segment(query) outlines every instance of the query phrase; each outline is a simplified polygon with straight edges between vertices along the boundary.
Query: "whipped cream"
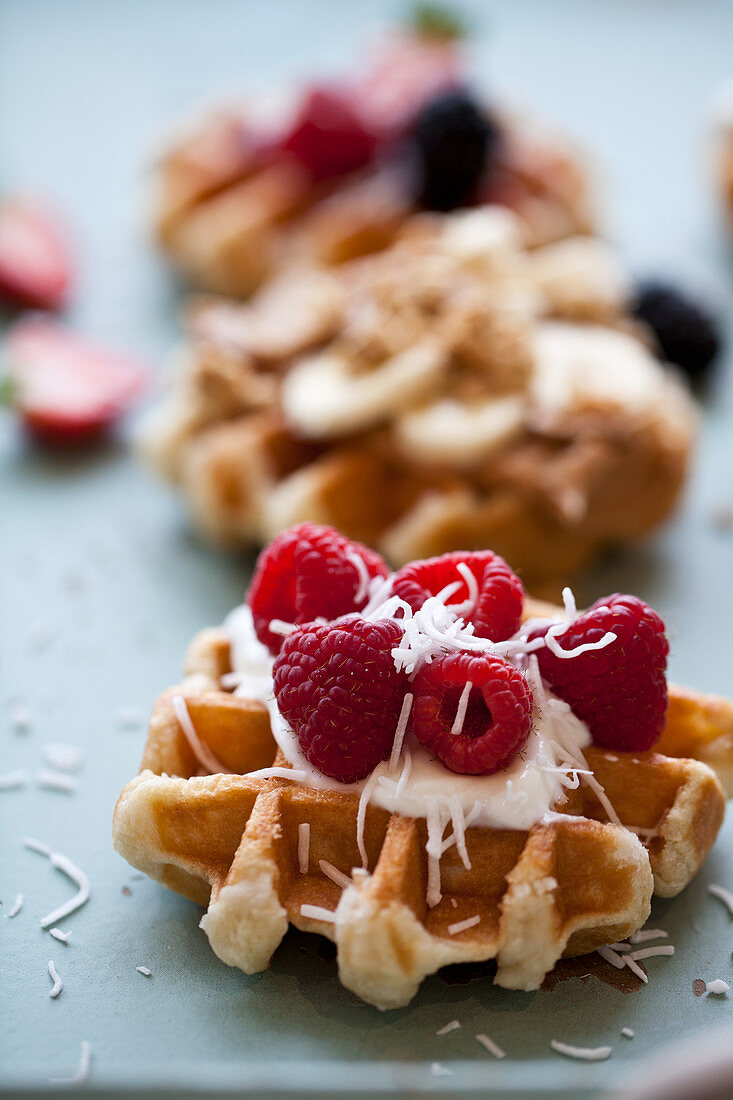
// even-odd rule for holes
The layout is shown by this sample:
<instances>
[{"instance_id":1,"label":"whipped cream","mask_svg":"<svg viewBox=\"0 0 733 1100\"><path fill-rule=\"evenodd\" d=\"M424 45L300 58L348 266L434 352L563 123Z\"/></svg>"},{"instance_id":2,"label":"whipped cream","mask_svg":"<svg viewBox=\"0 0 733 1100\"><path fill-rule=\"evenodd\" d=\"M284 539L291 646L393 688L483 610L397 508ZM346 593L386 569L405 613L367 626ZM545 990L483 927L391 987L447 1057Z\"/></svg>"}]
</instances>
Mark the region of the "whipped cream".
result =
<instances>
[{"instance_id":1,"label":"whipped cream","mask_svg":"<svg viewBox=\"0 0 733 1100\"><path fill-rule=\"evenodd\" d=\"M565 787L576 787L584 765L582 749L592 741L587 727L564 702L552 696L542 684L535 668L526 670L534 689L535 707L533 729L522 752L503 771L489 775L462 775L452 772L408 733L394 768L385 760L364 780L348 785L327 776L310 764L300 749L297 736L279 711L273 689L271 655L256 637L249 608L244 604L229 614L223 626L230 639L233 675L237 695L260 700L268 707L273 735L287 761L305 778L298 780L317 789L354 794L391 813L428 818L436 813L446 823L470 825L525 830L543 818L559 799Z\"/></svg>"}]
</instances>

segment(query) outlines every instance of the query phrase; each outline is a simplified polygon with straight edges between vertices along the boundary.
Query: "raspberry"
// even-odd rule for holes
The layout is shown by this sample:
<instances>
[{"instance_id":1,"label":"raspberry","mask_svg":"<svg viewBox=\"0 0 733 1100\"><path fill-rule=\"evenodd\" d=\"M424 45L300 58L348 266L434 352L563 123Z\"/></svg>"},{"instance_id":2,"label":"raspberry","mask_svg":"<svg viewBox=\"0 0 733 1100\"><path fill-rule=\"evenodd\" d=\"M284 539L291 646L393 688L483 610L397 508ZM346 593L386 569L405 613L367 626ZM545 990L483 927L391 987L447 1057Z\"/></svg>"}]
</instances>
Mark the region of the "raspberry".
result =
<instances>
[{"instance_id":1,"label":"raspberry","mask_svg":"<svg viewBox=\"0 0 733 1100\"><path fill-rule=\"evenodd\" d=\"M468 204L475 199L480 181L498 143L499 131L492 119L482 112L465 90L457 89L442 92L422 108L414 125L413 134L418 174L416 201L429 210L448 211Z\"/></svg>"},{"instance_id":2,"label":"raspberry","mask_svg":"<svg viewBox=\"0 0 733 1100\"><path fill-rule=\"evenodd\" d=\"M664 726L667 703L666 663L669 648L663 621L653 609L634 596L615 594L597 602L575 620L558 639L561 648L569 650L582 644L599 641L607 630L617 635L616 640L602 649L587 652L571 658L558 658L546 647L537 652L540 671L554 693L567 702L577 716L587 723L595 742L607 748L625 751L647 751L656 742ZM543 636L547 628L534 632L531 637Z\"/></svg>"},{"instance_id":3,"label":"raspberry","mask_svg":"<svg viewBox=\"0 0 733 1100\"><path fill-rule=\"evenodd\" d=\"M364 607L367 601L363 578L385 577L389 571L381 557L361 544L351 541L332 528L304 522L281 533L259 556L247 598L252 614L257 638L275 655L282 645L282 637L269 630L271 619L280 619L290 623L303 624L321 617L329 621ZM363 563L363 570L356 563L357 559Z\"/></svg>"},{"instance_id":4,"label":"raspberry","mask_svg":"<svg viewBox=\"0 0 733 1100\"><path fill-rule=\"evenodd\" d=\"M308 761L326 775L345 783L355 782L367 776L390 751L408 683L404 675L396 671L391 651L403 635L400 628L393 620L381 620L374 623L354 617L329 625L309 624L287 637L274 664L274 690L280 712L292 727Z\"/></svg>"},{"instance_id":5,"label":"raspberry","mask_svg":"<svg viewBox=\"0 0 733 1100\"><path fill-rule=\"evenodd\" d=\"M667 360L679 366L692 381L703 379L719 352L721 341L717 323L711 313L687 294L671 285L653 282L645 284L639 289L633 308L634 314L649 325L652 329L661 353Z\"/></svg>"},{"instance_id":6,"label":"raspberry","mask_svg":"<svg viewBox=\"0 0 733 1100\"><path fill-rule=\"evenodd\" d=\"M466 619L474 624L476 635L496 641L505 640L513 635L519 627L524 595L522 583L502 558L488 550L474 553L454 552L435 558L414 562L400 570L394 577L392 591L417 611L429 596L437 595L442 589L453 582L461 581L461 588L450 598L452 604L468 600L469 589L456 567L463 562L477 580L479 595L475 606Z\"/></svg>"},{"instance_id":7,"label":"raspberry","mask_svg":"<svg viewBox=\"0 0 733 1100\"><path fill-rule=\"evenodd\" d=\"M411 715L413 732L419 741L451 770L463 774L491 774L505 767L524 747L532 727L532 694L523 676L499 657L456 652L423 665L412 682L413 701ZM452 733L462 695L468 681L472 684L460 733Z\"/></svg>"},{"instance_id":8,"label":"raspberry","mask_svg":"<svg viewBox=\"0 0 733 1100\"><path fill-rule=\"evenodd\" d=\"M362 120L355 97L348 90L325 86L312 88L304 100L292 130L283 143L283 148L294 155L308 170L315 181L325 180L363 167L375 157L377 143L376 137Z\"/></svg>"}]
</instances>

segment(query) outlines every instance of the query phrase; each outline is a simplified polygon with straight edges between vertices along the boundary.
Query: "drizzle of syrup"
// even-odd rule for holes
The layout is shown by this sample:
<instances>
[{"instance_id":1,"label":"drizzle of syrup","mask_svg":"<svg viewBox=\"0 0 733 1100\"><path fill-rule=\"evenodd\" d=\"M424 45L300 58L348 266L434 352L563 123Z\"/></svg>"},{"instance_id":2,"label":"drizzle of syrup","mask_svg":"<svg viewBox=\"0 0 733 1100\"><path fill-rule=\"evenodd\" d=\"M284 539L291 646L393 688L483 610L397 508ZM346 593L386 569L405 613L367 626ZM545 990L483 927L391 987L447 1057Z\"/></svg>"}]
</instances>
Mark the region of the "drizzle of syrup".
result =
<instances>
[{"instance_id":1,"label":"drizzle of syrup","mask_svg":"<svg viewBox=\"0 0 733 1100\"><path fill-rule=\"evenodd\" d=\"M553 991L558 983L575 978L586 982L591 976L625 993L636 992L643 987L644 982L627 967L620 969L613 966L595 952L587 955L560 960L545 978L540 988L547 992Z\"/></svg>"}]
</instances>

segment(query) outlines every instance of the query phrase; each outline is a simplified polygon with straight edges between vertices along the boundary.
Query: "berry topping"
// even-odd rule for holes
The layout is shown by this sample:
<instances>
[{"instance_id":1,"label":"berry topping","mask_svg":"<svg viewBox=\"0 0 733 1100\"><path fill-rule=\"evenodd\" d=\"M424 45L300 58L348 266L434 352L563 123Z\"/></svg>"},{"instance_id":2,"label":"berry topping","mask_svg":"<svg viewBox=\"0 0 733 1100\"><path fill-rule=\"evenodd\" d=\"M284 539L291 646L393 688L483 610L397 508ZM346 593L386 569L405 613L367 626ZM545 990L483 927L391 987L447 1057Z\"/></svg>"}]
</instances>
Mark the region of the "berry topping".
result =
<instances>
[{"instance_id":1,"label":"berry topping","mask_svg":"<svg viewBox=\"0 0 733 1100\"><path fill-rule=\"evenodd\" d=\"M460 587L450 598L451 605L469 602L475 596L473 606L461 617L474 625L476 635L498 641L511 637L519 627L524 595L522 583L502 558L490 551L482 551L473 553L460 551L412 563L400 570L393 579L392 591L417 611L430 596L435 596L448 585L459 581ZM465 576L468 571L476 581L475 592L470 591Z\"/></svg>"},{"instance_id":2,"label":"berry topping","mask_svg":"<svg viewBox=\"0 0 733 1100\"><path fill-rule=\"evenodd\" d=\"M499 657L458 652L449 654L423 666L413 679L412 729L417 739L452 771L463 774L490 774L506 767L525 745L532 728L532 694L522 674Z\"/></svg>"},{"instance_id":3,"label":"berry topping","mask_svg":"<svg viewBox=\"0 0 733 1100\"><path fill-rule=\"evenodd\" d=\"M355 782L367 776L389 753L408 684L403 674L396 671L391 651L401 637L401 628L393 620L381 620L374 623L354 617L331 625L308 624L285 639L273 669L275 695L280 712L296 733L301 748L308 761L326 775L344 783Z\"/></svg>"},{"instance_id":4,"label":"berry topping","mask_svg":"<svg viewBox=\"0 0 733 1100\"><path fill-rule=\"evenodd\" d=\"M661 283L648 283L640 288L633 309L635 316L647 323L653 331L661 353L668 361L677 365L693 380L702 379L718 354L721 342L717 324L711 313L700 304L672 285Z\"/></svg>"},{"instance_id":5,"label":"berry topping","mask_svg":"<svg viewBox=\"0 0 733 1100\"><path fill-rule=\"evenodd\" d=\"M273 654L277 654L282 646L283 638L269 629L271 621L276 618L287 623L304 624L319 618L330 620L364 608L368 597L367 590L369 579L387 576L387 567L379 555L360 544L351 541L332 528L304 522L283 532L260 554L247 598L252 614L257 637Z\"/></svg>"},{"instance_id":6,"label":"berry topping","mask_svg":"<svg viewBox=\"0 0 733 1100\"><path fill-rule=\"evenodd\" d=\"M315 181L321 181L359 169L372 161L376 151L376 135L364 124L356 98L349 90L326 86L313 88L306 94L292 129L283 142L283 148L294 155L308 170Z\"/></svg>"},{"instance_id":7,"label":"berry topping","mask_svg":"<svg viewBox=\"0 0 733 1100\"><path fill-rule=\"evenodd\" d=\"M540 649L537 654L541 674L554 693L568 703L576 715L586 722L595 742L607 748L625 751L645 751L651 748L662 732L667 706L666 662L669 649L664 623L657 613L641 600L633 596L615 594L594 604L556 638L561 649L570 650L581 645L600 641L606 632L613 632L617 639L604 647L567 658L558 657L548 648ZM532 633L531 638L546 634L546 628Z\"/></svg>"},{"instance_id":8,"label":"berry topping","mask_svg":"<svg viewBox=\"0 0 733 1100\"><path fill-rule=\"evenodd\" d=\"M475 199L480 181L497 144L500 132L493 120L481 111L466 91L457 89L440 94L424 106L415 121L413 134L417 165L416 201L428 209L446 211L470 204Z\"/></svg>"},{"instance_id":9,"label":"berry topping","mask_svg":"<svg viewBox=\"0 0 733 1100\"><path fill-rule=\"evenodd\" d=\"M47 443L70 445L87 442L98 435L118 419L138 394L144 384L145 372L141 364L131 357L97 347L51 321L32 318L16 323L5 341L4 352L9 368L11 400L31 434Z\"/></svg>"},{"instance_id":10,"label":"berry topping","mask_svg":"<svg viewBox=\"0 0 733 1100\"><path fill-rule=\"evenodd\" d=\"M63 230L50 213L28 200L12 199L0 203L0 297L14 305L40 309L57 310L65 304L71 280L71 262Z\"/></svg>"}]
</instances>

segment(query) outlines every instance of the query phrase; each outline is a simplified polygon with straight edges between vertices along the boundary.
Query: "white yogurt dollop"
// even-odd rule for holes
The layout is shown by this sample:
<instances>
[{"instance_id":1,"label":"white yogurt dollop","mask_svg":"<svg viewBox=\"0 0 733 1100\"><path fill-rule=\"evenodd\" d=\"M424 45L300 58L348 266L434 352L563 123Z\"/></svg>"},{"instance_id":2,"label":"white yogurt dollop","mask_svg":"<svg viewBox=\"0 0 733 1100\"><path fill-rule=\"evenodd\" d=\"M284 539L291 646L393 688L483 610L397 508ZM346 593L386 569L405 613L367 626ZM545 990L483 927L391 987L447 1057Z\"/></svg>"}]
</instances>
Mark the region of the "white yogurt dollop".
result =
<instances>
[{"instance_id":1,"label":"white yogurt dollop","mask_svg":"<svg viewBox=\"0 0 733 1100\"><path fill-rule=\"evenodd\" d=\"M268 708L273 735L288 762L306 777L304 783L317 789L360 795L369 785L369 802L388 811L411 817L425 817L438 805L455 817L458 812L472 824L487 827L526 830L543 818L561 794L564 786L577 786L577 760L591 740L587 726L573 714L568 705L544 691L542 701L535 700L534 726L523 752L504 770L491 775L470 776L453 773L409 734L405 737L402 753L393 772L386 760L367 778L354 784L344 784L326 776L308 762L301 750L296 735L280 713L273 692L271 655L255 637L250 610L244 605L235 609L223 624L231 642L233 671L238 679L237 695L261 700Z\"/></svg>"}]
</instances>

